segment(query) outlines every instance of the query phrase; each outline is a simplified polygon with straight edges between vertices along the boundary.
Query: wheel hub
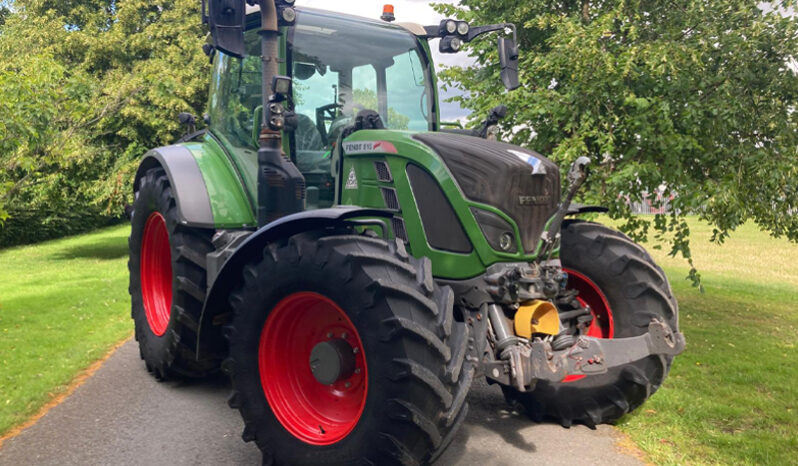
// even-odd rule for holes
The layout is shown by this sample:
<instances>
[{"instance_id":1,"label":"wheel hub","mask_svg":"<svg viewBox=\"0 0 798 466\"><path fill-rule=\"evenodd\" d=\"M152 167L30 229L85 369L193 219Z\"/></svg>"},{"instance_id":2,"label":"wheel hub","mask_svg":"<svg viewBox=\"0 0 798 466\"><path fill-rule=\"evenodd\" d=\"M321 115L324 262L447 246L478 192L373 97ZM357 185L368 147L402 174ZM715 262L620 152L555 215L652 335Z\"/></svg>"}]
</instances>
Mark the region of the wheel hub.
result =
<instances>
[{"instance_id":1,"label":"wheel hub","mask_svg":"<svg viewBox=\"0 0 798 466\"><path fill-rule=\"evenodd\" d=\"M332 385L341 380L349 378L355 372L355 363L354 348L345 340L340 338L318 343L311 352L310 359L310 365L311 371L318 382L324 385Z\"/></svg>"},{"instance_id":2,"label":"wheel hub","mask_svg":"<svg viewBox=\"0 0 798 466\"><path fill-rule=\"evenodd\" d=\"M261 384L268 403L276 418L287 431L298 439L312 445L330 445L342 440L357 426L365 407L368 390L368 375L365 350L357 329L344 310L328 297L312 292L296 292L284 298L271 310L261 333L258 355Z\"/></svg>"}]
</instances>

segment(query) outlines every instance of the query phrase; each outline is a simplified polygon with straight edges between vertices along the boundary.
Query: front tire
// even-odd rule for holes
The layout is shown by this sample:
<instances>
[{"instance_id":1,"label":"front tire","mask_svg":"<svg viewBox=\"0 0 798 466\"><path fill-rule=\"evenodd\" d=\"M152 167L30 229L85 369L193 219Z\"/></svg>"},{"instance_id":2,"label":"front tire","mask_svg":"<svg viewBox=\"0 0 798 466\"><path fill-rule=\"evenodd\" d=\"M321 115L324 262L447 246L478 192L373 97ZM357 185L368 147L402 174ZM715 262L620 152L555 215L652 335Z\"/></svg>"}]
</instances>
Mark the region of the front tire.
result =
<instances>
[{"instance_id":1,"label":"front tire","mask_svg":"<svg viewBox=\"0 0 798 466\"><path fill-rule=\"evenodd\" d=\"M129 270L130 274L131 315L135 323L135 337L139 344L140 354L149 372L159 380L187 377L203 377L217 370L220 359L196 360L197 326L206 294L205 255L213 250L210 231L187 228L180 225L175 200L169 180L163 169L159 167L148 170L141 179L133 206L131 225Z\"/></svg>"},{"instance_id":2,"label":"front tire","mask_svg":"<svg viewBox=\"0 0 798 466\"><path fill-rule=\"evenodd\" d=\"M595 319L585 333L589 336L601 338L618 338L633 337L646 333L651 319L659 319L669 324L674 331L678 331L678 307L664 272L654 262L646 251L623 234L598 224L580 221L568 221L562 229L561 265L569 274L568 288L579 290L578 299L590 306ZM534 392L521 393L511 387L502 387L506 398L512 405L520 405L535 421L554 420L567 427L577 422L594 428L597 424L612 422L638 407L659 389L668 373L673 356L654 355L642 360L609 370L606 374L586 377L569 377L561 382L538 381Z\"/></svg>"},{"instance_id":3,"label":"front tire","mask_svg":"<svg viewBox=\"0 0 798 466\"><path fill-rule=\"evenodd\" d=\"M240 411L245 422L244 441L255 441L264 454L264 464L308 465L327 464L422 464L434 460L449 444L467 412L466 396L473 376L473 365L465 358L468 335L467 324L454 318L452 290L436 286L432 279L430 261L410 258L401 242L390 243L374 238L353 235L322 237L305 233L266 247L261 257L243 269L242 286L231 295L230 302L234 315L231 325L224 329L230 345L230 357L222 366L231 376L233 389L229 404ZM313 357L329 346L343 348L334 359L337 372L323 384Z\"/></svg>"}]
</instances>

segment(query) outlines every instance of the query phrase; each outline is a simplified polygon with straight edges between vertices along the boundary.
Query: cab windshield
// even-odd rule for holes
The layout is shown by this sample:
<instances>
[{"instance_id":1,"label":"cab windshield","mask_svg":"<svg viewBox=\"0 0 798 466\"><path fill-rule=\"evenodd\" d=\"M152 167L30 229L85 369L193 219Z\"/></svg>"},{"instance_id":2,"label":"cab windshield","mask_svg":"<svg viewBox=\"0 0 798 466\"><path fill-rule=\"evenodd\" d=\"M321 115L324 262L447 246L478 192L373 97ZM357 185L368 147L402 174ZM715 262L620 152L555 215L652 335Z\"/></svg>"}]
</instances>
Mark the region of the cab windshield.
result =
<instances>
[{"instance_id":1,"label":"cab windshield","mask_svg":"<svg viewBox=\"0 0 798 466\"><path fill-rule=\"evenodd\" d=\"M289 105L297 115L298 126L295 131L286 134L294 160L306 179L308 190L308 209L333 205L334 183L330 171L331 148L344 128L352 124L357 113L365 109L378 111L388 129L420 131L434 130L433 94L427 58L417 39L410 33L394 25L299 8L296 24L287 30L286 65L293 78L293 94ZM236 154L235 159L253 196L255 192L257 168L256 153L262 113L260 44L256 23L252 22L245 35L246 55L242 60L220 53L216 55L210 91L209 116L212 133Z\"/></svg>"},{"instance_id":2,"label":"cab windshield","mask_svg":"<svg viewBox=\"0 0 798 466\"><path fill-rule=\"evenodd\" d=\"M367 109L379 112L387 129L425 131L433 129L431 123L431 85L423 53L416 38L405 30L392 25L305 9L299 11L296 24L289 33L289 62L293 72L294 84L294 108L299 117L299 127L296 133L297 151L327 150L343 128L351 123L354 116L361 110Z\"/></svg>"}]
</instances>

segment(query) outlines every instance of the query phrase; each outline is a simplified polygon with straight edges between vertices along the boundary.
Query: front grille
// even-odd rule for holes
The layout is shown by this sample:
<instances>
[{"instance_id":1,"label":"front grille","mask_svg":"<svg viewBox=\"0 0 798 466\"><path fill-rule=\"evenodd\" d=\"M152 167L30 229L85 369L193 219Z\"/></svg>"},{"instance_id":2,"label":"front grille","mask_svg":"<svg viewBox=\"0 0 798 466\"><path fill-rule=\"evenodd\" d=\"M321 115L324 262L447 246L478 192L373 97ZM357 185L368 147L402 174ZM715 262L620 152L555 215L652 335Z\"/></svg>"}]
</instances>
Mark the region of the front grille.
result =
<instances>
[{"instance_id":1,"label":"front grille","mask_svg":"<svg viewBox=\"0 0 798 466\"><path fill-rule=\"evenodd\" d=\"M408 237L406 232L404 220L399 217L394 217L391 221L392 227L395 237L407 243L408 241Z\"/></svg>"},{"instance_id":2,"label":"front grille","mask_svg":"<svg viewBox=\"0 0 798 466\"><path fill-rule=\"evenodd\" d=\"M471 253L473 247L454 209L437 181L431 174L413 163L407 165L406 171L421 219L428 244L435 249L465 254Z\"/></svg>"},{"instance_id":3,"label":"front grille","mask_svg":"<svg viewBox=\"0 0 798 466\"><path fill-rule=\"evenodd\" d=\"M400 206L396 192L396 190L392 188L386 188L382 187L381 191L387 210L400 211Z\"/></svg>"},{"instance_id":4,"label":"front grille","mask_svg":"<svg viewBox=\"0 0 798 466\"><path fill-rule=\"evenodd\" d=\"M465 196L472 201L496 207L512 218L517 224L521 232L524 249L527 253L534 253L546 222L555 213L560 197L560 175L558 166L540 155L517 146L461 135L445 133L423 133L413 137L435 150L448 167Z\"/></svg>"},{"instance_id":5,"label":"front grille","mask_svg":"<svg viewBox=\"0 0 798 466\"><path fill-rule=\"evenodd\" d=\"M385 182L392 182L393 180L391 172L387 162L381 161L375 161L374 163L378 181Z\"/></svg>"}]
</instances>

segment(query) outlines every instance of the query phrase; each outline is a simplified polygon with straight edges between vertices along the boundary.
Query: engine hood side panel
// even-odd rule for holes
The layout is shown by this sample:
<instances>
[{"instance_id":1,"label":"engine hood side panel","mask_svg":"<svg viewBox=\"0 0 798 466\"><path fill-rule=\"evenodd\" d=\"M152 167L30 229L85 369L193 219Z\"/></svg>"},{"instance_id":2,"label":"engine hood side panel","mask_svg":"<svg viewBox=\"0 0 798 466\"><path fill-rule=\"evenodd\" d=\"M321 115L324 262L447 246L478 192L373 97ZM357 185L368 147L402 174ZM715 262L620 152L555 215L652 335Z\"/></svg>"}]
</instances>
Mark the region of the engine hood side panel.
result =
<instances>
[{"instance_id":1,"label":"engine hood side panel","mask_svg":"<svg viewBox=\"0 0 798 466\"><path fill-rule=\"evenodd\" d=\"M433 274L438 278L462 280L483 274L488 266L498 262L528 262L535 259L534 248L529 252L525 252L519 239L516 253L504 253L491 248L471 209L476 208L490 212L510 222L517 239L523 237L522 232L511 216L492 205L472 199L459 184L450 168L433 148L417 139L415 133L390 130L362 130L353 134L344 141L341 178L337 181L341 195L339 203L365 207L385 209L390 207L381 192L387 190L394 190L399 206L394 211L396 217L402 220L407 238L408 250L416 257L426 256L432 260ZM466 253L436 248L430 245L429 236L425 230L430 228L430 218L423 219L417 202L429 202L425 193L414 193L408 173L408 165L413 165L422 169L436 180L474 249ZM391 176L381 180L375 166L378 162L389 165ZM482 183L504 185L495 173L491 173ZM559 178L559 169L549 161L545 168ZM439 224L451 221L451 215L442 215L432 220ZM540 223L541 230L548 218Z\"/></svg>"},{"instance_id":2,"label":"engine hood side panel","mask_svg":"<svg viewBox=\"0 0 798 466\"><path fill-rule=\"evenodd\" d=\"M422 133L414 137L433 149L442 159L469 200L495 207L511 217L521 229L523 248L529 255L535 252L546 222L555 213L560 197L560 174L558 166L541 155L517 146L462 135L443 133Z\"/></svg>"}]
</instances>

